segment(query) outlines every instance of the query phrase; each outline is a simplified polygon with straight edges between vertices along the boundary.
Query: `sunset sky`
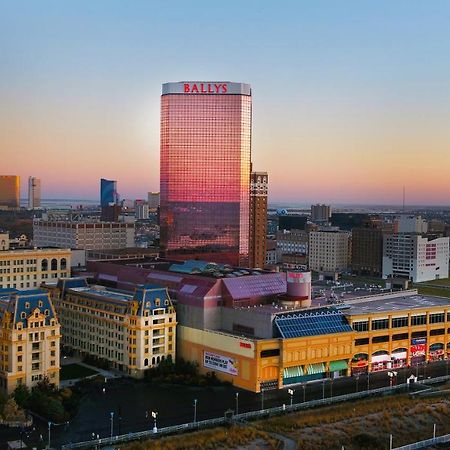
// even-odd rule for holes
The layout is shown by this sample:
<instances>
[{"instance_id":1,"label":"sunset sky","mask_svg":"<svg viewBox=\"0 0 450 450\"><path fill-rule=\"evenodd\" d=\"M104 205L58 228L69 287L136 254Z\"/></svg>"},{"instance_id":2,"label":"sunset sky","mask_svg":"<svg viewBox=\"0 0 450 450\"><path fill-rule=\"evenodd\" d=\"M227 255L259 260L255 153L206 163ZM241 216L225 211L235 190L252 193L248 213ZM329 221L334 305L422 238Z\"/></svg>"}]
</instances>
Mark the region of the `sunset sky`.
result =
<instances>
[{"instance_id":1,"label":"sunset sky","mask_svg":"<svg viewBox=\"0 0 450 450\"><path fill-rule=\"evenodd\" d=\"M116 1L112 0L40 1L0 0L0 174L21 176L24 197L28 175L41 177L44 198L98 198L100 177L116 179L121 197L143 198L149 190L159 190L159 137L161 84L168 81L191 80L226 80L251 83L253 95L253 169L269 171L270 201L400 204L404 184L409 204L450 205L450 0L306 1Z\"/></svg>"}]
</instances>

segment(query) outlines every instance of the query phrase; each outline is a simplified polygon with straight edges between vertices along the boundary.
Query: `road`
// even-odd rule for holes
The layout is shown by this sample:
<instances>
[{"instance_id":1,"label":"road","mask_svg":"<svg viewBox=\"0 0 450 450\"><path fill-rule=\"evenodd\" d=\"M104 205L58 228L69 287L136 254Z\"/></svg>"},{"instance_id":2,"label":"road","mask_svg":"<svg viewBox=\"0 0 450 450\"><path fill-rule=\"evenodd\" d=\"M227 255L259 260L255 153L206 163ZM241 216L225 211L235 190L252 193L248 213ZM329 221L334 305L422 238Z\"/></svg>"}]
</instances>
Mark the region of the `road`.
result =
<instances>
[{"instance_id":1,"label":"road","mask_svg":"<svg viewBox=\"0 0 450 450\"><path fill-rule=\"evenodd\" d=\"M111 432L111 412L113 412L113 435L145 430L154 427L150 411L157 411L157 426L162 427L193 421L194 411L194 400L197 400L197 420L202 420L222 416L225 411L236 409L236 393L238 393L238 412L243 412L289 404L290 398L287 389L267 391L257 394L241 390L230 386L208 387L190 387L169 385L165 386L149 384L128 379L108 381L103 394L103 385L97 387L82 400L78 414L68 426L54 427L51 431L52 445L60 447L64 443L88 440L92 438L92 433L106 438ZM368 381L367 375L362 375L358 378L352 377L345 377L333 380L317 381L291 387L294 391L293 399L294 403L353 392L367 389L368 383L370 389L389 386L390 380L386 371L371 374ZM449 365L444 361L417 367L413 369L397 369L397 383L404 383L411 374L418 375L420 379L445 375L449 373ZM47 423L36 423L37 429L29 438L23 437L27 445L41 448L47 444ZM19 438L20 430L0 430L0 442Z\"/></svg>"}]
</instances>

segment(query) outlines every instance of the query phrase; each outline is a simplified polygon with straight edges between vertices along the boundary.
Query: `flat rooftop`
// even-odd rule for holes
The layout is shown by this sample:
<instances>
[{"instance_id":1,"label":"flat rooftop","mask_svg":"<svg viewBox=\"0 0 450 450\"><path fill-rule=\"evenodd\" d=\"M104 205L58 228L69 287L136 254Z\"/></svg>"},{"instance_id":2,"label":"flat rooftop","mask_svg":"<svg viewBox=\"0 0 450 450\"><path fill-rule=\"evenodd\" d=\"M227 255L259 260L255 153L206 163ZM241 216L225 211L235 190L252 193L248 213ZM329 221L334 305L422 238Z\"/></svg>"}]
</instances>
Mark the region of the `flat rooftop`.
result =
<instances>
[{"instance_id":1,"label":"flat rooftop","mask_svg":"<svg viewBox=\"0 0 450 450\"><path fill-rule=\"evenodd\" d=\"M133 295L132 295L118 291L100 287L96 287L90 286L92 287L78 287L68 288L69 291L92 295L100 297L106 300L111 300L128 303L133 300Z\"/></svg>"},{"instance_id":2,"label":"flat rooftop","mask_svg":"<svg viewBox=\"0 0 450 450\"><path fill-rule=\"evenodd\" d=\"M266 274L273 274L274 272L257 269L244 268L231 266L230 265L198 260L188 260L181 262L179 261L146 259L115 260L107 261L114 264L126 266L135 266L140 268L163 271L175 274L203 276L209 278L237 278L245 276L258 276Z\"/></svg>"},{"instance_id":3,"label":"flat rooftop","mask_svg":"<svg viewBox=\"0 0 450 450\"><path fill-rule=\"evenodd\" d=\"M369 314L384 312L388 313L398 311L405 311L417 309L424 309L432 307L440 307L444 308L450 306L450 298L438 297L417 294L415 295L407 295L405 292L405 296L390 298L387 296L381 299L363 301L351 304L344 304L342 310L346 316Z\"/></svg>"}]
</instances>

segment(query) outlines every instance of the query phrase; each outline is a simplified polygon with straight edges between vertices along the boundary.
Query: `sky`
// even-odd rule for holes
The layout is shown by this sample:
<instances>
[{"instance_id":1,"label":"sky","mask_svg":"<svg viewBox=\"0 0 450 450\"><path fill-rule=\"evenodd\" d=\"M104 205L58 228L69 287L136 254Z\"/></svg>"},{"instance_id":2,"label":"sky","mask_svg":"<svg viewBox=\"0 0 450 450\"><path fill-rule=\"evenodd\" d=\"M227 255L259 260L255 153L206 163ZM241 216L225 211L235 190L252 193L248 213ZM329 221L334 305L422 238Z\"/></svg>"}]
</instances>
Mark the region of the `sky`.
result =
<instances>
[{"instance_id":1,"label":"sky","mask_svg":"<svg viewBox=\"0 0 450 450\"><path fill-rule=\"evenodd\" d=\"M25 198L28 175L41 177L43 198L99 198L99 178L116 179L122 198L144 198L148 191L159 191L159 139L161 83L174 80L222 80L251 83L253 103L252 157L254 170L268 170L271 202L315 203L400 204L404 185L408 204L450 205L450 2L446 0L308 1L119 1L111 0L43 1L0 0L0 174L22 176L22 194Z\"/></svg>"}]
</instances>

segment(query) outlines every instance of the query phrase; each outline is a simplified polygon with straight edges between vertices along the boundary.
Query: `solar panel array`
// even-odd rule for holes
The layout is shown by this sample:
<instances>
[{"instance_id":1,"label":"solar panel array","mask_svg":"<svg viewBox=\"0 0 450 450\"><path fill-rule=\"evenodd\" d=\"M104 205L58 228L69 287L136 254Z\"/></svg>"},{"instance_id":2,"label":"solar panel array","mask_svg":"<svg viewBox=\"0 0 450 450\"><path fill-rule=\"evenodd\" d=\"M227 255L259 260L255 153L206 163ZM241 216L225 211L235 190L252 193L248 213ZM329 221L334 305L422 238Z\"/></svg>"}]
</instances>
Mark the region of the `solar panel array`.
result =
<instances>
[{"instance_id":1,"label":"solar panel array","mask_svg":"<svg viewBox=\"0 0 450 450\"><path fill-rule=\"evenodd\" d=\"M351 327L348 323L344 315L338 311L330 308L318 310L306 313L293 313L275 317L275 323L278 330L283 338L290 338L328 334L353 331Z\"/></svg>"}]
</instances>

